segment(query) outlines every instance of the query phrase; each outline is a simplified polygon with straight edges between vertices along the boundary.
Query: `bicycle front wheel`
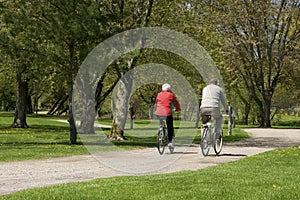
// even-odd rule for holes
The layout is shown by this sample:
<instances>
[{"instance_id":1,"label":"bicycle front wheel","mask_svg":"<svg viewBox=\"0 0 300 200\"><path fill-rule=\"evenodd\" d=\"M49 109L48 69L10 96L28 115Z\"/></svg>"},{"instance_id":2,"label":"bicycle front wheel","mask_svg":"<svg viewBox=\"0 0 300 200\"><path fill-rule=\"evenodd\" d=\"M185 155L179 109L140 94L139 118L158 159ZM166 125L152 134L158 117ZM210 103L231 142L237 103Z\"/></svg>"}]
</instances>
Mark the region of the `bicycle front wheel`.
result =
<instances>
[{"instance_id":1,"label":"bicycle front wheel","mask_svg":"<svg viewBox=\"0 0 300 200\"><path fill-rule=\"evenodd\" d=\"M163 129L159 129L157 136L157 148L160 155L162 155L164 152L165 148L164 133Z\"/></svg>"},{"instance_id":2,"label":"bicycle front wheel","mask_svg":"<svg viewBox=\"0 0 300 200\"><path fill-rule=\"evenodd\" d=\"M209 146L207 138L208 128L204 128L202 132L201 142L200 145L203 156L207 156L209 152L210 146Z\"/></svg>"},{"instance_id":3,"label":"bicycle front wheel","mask_svg":"<svg viewBox=\"0 0 300 200\"><path fill-rule=\"evenodd\" d=\"M217 155L219 155L222 149L223 141L223 136L222 138L223 132L221 129L220 134L216 140L215 141L214 146L214 150Z\"/></svg>"}]
</instances>

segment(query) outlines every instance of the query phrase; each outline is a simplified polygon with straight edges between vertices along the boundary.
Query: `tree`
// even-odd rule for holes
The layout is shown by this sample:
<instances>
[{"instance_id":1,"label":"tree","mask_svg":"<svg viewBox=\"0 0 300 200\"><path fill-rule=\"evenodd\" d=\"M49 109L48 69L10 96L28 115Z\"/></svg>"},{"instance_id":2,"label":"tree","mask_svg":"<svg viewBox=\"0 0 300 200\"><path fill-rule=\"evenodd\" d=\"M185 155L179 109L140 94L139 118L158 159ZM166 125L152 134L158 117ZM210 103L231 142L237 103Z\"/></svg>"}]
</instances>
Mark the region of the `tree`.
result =
<instances>
[{"instance_id":1,"label":"tree","mask_svg":"<svg viewBox=\"0 0 300 200\"><path fill-rule=\"evenodd\" d=\"M299 43L299 38L300 31L298 23L299 19L300 11L296 1L290 1L285 0L281 1L221 1L215 2L209 1L205 1L216 14L211 18L222 37L226 38L226 42L223 48L226 60L226 65L239 75L239 80L244 82L251 96L258 106L260 127L271 127L271 117L272 99L278 85L285 81L281 78L285 70L290 68L291 64L289 55L294 51Z\"/></svg>"},{"instance_id":2,"label":"tree","mask_svg":"<svg viewBox=\"0 0 300 200\"><path fill-rule=\"evenodd\" d=\"M30 13L33 9L32 4L21 1L12 2L10 1L1 2L1 21L2 25L0 43L2 52L6 55L5 59L6 65L10 66L16 74L15 76L16 80L16 106L14 120L11 127L18 128L26 128L28 127L26 119L27 109L29 108L28 104L29 94L29 83L31 78L30 73L32 66L37 65L37 55L40 54L37 47L39 44L38 39L32 30L34 29L34 22L30 18Z\"/></svg>"},{"instance_id":3,"label":"tree","mask_svg":"<svg viewBox=\"0 0 300 200\"><path fill-rule=\"evenodd\" d=\"M127 116L128 112L129 99L130 97L133 78L133 74L130 76L121 78L120 81L115 90L114 96L115 101L113 103L114 117L112 127L109 138L118 139L124 139L124 129ZM153 4L154 0L142 1L136 1L132 4L128 3L126 5L124 0L118 0L116 7L116 11L120 13L124 18L120 19L119 26L126 30L126 26L131 25L130 28L143 27L148 25L152 11ZM143 46L138 52L133 53L131 58L127 59L126 54L123 60L128 60L122 65L123 69L118 71L128 72L133 69L136 65L138 60L142 55L144 51ZM122 14L125 12L132 13L132 17L127 18ZM142 38L140 43L143 43Z\"/></svg>"},{"instance_id":4,"label":"tree","mask_svg":"<svg viewBox=\"0 0 300 200\"><path fill-rule=\"evenodd\" d=\"M101 39L101 34L98 34L99 24L97 13L97 1L59 1L51 0L39 5L40 9L31 16L39 22L39 26L41 31L45 37L49 47L48 51L52 64L58 66L61 71L65 75L65 79L67 84L68 96L68 104L70 132L70 144L77 144L77 131L73 112L74 112L72 103L73 97L73 85L76 74L81 63L95 43ZM39 3L37 0L35 3Z\"/></svg>"}]
</instances>

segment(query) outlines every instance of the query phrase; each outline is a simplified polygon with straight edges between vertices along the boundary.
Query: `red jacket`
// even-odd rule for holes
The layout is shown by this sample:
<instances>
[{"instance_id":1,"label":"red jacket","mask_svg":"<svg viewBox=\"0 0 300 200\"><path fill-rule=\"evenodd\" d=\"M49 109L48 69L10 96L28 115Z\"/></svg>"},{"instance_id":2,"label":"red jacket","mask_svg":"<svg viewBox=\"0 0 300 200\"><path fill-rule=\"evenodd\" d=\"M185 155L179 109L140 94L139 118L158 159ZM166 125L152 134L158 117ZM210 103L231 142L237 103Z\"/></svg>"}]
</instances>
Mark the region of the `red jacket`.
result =
<instances>
[{"instance_id":1,"label":"red jacket","mask_svg":"<svg viewBox=\"0 0 300 200\"><path fill-rule=\"evenodd\" d=\"M158 116L168 116L172 115L172 104L175 104L176 110L176 111L180 111L180 105L173 93L167 90L165 90L157 94L155 105L156 103L156 113L154 113Z\"/></svg>"}]
</instances>

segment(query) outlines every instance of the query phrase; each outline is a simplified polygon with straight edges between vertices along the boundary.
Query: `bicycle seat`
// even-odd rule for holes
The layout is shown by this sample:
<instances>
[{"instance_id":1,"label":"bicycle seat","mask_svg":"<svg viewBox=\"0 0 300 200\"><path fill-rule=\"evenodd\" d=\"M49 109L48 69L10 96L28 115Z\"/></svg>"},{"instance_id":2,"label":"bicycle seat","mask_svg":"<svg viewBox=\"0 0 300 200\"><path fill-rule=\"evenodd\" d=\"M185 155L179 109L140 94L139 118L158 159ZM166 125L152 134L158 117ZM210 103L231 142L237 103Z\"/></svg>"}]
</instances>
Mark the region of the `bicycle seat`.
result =
<instances>
[{"instance_id":1,"label":"bicycle seat","mask_svg":"<svg viewBox=\"0 0 300 200\"><path fill-rule=\"evenodd\" d=\"M212 116L208 114L207 114L203 116L202 117L202 123L205 124L210 121L211 121Z\"/></svg>"}]
</instances>

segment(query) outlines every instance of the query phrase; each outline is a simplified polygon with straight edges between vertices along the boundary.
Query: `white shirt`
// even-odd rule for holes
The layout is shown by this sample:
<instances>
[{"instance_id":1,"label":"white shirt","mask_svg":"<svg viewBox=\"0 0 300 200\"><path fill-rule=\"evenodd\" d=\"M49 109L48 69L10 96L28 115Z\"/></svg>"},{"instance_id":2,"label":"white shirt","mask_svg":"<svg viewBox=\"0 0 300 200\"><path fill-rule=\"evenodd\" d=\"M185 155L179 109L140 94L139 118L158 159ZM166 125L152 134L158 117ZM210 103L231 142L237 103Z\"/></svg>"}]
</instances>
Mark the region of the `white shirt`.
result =
<instances>
[{"instance_id":1,"label":"white shirt","mask_svg":"<svg viewBox=\"0 0 300 200\"><path fill-rule=\"evenodd\" d=\"M226 109L227 106L226 103L225 95L221 87L218 86L213 84L210 84L204 88L202 92L202 99L200 108L205 107L209 107L220 108L220 103L222 103L223 107Z\"/></svg>"}]
</instances>

